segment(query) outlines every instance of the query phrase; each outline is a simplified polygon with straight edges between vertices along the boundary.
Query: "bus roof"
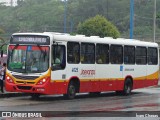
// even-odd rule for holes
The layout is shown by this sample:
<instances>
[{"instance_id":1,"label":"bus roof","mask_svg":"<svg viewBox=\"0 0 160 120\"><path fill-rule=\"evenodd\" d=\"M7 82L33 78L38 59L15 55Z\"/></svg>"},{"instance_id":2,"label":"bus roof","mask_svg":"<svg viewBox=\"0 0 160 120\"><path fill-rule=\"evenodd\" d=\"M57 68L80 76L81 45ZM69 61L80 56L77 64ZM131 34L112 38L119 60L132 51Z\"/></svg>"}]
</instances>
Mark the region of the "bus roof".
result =
<instances>
[{"instance_id":1,"label":"bus roof","mask_svg":"<svg viewBox=\"0 0 160 120\"><path fill-rule=\"evenodd\" d=\"M61 33L53 32L46 32L42 33L15 33L12 35L40 35L49 36L51 39L51 43L53 43L53 41L67 41L82 42L98 43L107 44L113 44L117 45L119 44L124 45L139 46L157 47L158 47L158 44L157 43L149 42L142 41L134 39L130 39L120 38L114 39L111 37L107 37L101 38L98 36L92 36L88 37L84 35L73 35Z\"/></svg>"}]
</instances>

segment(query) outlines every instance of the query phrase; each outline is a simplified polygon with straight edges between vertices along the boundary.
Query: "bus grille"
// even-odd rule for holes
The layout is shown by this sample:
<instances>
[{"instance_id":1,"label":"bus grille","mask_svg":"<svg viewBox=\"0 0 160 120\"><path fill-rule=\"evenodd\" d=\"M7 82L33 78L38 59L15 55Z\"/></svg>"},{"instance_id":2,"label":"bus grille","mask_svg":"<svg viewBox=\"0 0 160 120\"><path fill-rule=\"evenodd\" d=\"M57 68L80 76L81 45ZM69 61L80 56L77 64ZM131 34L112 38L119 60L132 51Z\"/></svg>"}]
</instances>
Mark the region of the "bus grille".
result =
<instances>
[{"instance_id":1,"label":"bus grille","mask_svg":"<svg viewBox=\"0 0 160 120\"><path fill-rule=\"evenodd\" d=\"M18 89L25 90L29 90L33 87L29 86L18 86L17 85Z\"/></svg>"},{"instance_id":2,"label":"bus grille","mask_svg":"<svg viewBox=\"0 0 160 120\"><path fill-rule=\"evenodd\" d=\"M40 76L23 76L17 75L13 75L16 79L29 80L34 80L38 78Z\"/></svg>"},{"instance_id":3,"label":"bus grille","mask_svg":"<svg viewBox=\"0 0 160 120\"><path fill-rule=\"evenodd\" d=\"M28 84L34 84L36 82L28 82L20 81L16 81L16 83L25 84L23 83Z\"/></svg>"}]
</instances>

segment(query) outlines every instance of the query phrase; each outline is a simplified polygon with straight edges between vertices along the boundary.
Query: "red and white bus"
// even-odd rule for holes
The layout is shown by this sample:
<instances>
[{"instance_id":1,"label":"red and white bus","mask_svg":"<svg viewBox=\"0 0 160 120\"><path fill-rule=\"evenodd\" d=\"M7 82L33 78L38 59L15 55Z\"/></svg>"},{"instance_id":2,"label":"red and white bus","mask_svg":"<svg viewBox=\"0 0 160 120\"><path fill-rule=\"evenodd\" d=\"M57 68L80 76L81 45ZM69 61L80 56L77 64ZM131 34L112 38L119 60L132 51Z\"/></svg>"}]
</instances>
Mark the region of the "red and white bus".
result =
<instances>
[{"instance_id":1,"label":"red and white bus","mask_svg":"<svg viewBox=\"0 0 160 120\"><path fill-rule=\"evenodd\" d=\"M108 37L102 38L95 36L87 37L83 35L78 35L72 36L72 35L57 33L45 32L43 33L16 33L11 36L10 43L8 47L8 57L6 77L6 90L12 92L18 92L31 93L32 97L37 97L42 94L63 94L67 97L71 99L75 98L76 93L85 93L98 94L105 91L115 91L119 94L129 95L133 89L141 88L151 86L155 86L158 84L159 72L159 52L157 43L145 42L137 40L123 39L121 38L115 39Z\"/></svg>"}]
</instances>

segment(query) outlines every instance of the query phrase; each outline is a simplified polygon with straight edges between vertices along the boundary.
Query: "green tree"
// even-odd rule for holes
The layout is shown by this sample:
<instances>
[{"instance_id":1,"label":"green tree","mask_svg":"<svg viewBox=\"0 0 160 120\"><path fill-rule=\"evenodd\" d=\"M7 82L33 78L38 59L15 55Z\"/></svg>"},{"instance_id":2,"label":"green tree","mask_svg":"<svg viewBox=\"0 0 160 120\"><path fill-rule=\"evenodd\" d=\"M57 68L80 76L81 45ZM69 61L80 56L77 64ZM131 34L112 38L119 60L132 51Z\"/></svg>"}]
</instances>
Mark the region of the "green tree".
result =
<instances>
[{"instance_id":1,"label":"green tree","mask_svg":"<svg viewBox=\"0 0 160 120\"><path fill-rule=\"evenodd\" d=\"M87 36L94 36L94 35L96 36L105 37L109 36L110 37L116 38L120 36L120 34L117 28L115 27L117 26L115 26L104 17L100 15L98 15L96 16L88 19L82 23L79 23L77 31L79 34L83 34Z\"/></svg>"},{"instance_id":2,"label":"green tree","mask_svg":"<svg viewBox=\"0 0 160 120\"><path fill-rule=\"evenodd\" d=\"M3 50L5 54L6 52L7 54L7 47L6 42L3 36L2 35L6 32L4 30L0 28L0 50ZM4 46L4 47L3 48L3 46Z\"/></svg>"},{"instance_id":3,"label":"green tree","mask_svg":"<svg viewBox=\"0 0 160 120\"><path fill-rule=\"evenodd\" d=\"M5 33L3 29L0 29L0 41L2 43L4 43L4 40L2 36L1 35L2 34L4 34Z\"/></svg>"}]
</instances>

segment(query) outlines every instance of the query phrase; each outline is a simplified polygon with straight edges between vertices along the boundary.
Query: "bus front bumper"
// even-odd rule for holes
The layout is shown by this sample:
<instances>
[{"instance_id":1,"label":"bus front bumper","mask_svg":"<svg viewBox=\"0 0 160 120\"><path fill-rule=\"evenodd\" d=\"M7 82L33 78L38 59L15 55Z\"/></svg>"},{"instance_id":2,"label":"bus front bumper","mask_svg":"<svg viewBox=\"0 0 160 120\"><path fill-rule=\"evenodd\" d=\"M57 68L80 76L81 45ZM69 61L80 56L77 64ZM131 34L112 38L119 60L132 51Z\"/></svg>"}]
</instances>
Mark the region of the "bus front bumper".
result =
<instances>
[{"instance_id":1,"label":"bus front bumper","mask_svg":"<svg viewBox=\"0 0 160 120\"><path fill-rule=\"evenodd\" d=\"M52 94L49 89L50 88L49 85L45 84L46 85L33 85L35 86L31 85L17 84L7 83L6 81L5 86L6 91L11 92L19 92L28 93L32 93L47 94Z\"/></svg>"}]
</instances>

